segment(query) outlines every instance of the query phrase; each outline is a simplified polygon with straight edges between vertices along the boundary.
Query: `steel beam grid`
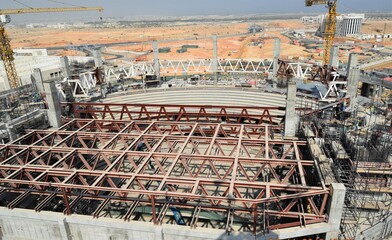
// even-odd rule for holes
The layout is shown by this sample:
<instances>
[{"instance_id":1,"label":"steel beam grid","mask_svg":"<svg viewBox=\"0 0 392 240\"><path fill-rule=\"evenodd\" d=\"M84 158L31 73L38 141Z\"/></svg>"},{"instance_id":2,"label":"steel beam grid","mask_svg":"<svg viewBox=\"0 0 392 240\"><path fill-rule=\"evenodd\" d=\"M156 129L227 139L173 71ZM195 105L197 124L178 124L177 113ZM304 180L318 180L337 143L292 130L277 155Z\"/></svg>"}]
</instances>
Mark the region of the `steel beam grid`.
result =
<instances>
[{"instance_id":1,"label":"steel beam grid","mask_svg":"<svg viewBox=\"0 0 392 240\"><path fill-rule=\"evenodd\" d=\"M129 104L107 103L83 103L80 102L76 103L67 103L76 118L89 118L115 120L129 120L184 121L210 122L219 123L221 122L255 124L263 123L274 124L280 124L284 116L285 107L254 107L236 106L202 105L179 105L157 104Z\"/></svg>"},{"instance_id":2,"label":"steel beam grid","mask_svg":"<svg viewBox=\"0 0 392 240\"><path fill-rule=\"evenodd\" d=\"M271 133L281 131L280 126L181 122L71 119L58 130L38 130L32 131L7 145L0 145L0 185L1 189L0 200L12 196L10 200L1 202L9 208L23 207L23 201L30 198L35 205L31 207L38 211L49 208L56 199L63 199L65 214L72 214L85 201L95 201L93 216L98 217L108 204L125 203L127 212L123 217L126 221L141 206L150 206L153 223L161 224L167 213L169 206L195 211L192 220L188 221L190 226L195 227L199 215L206 211L214 211L228 219L226 229L230 229L240 219L248 219L255 233L266 230L259 227L266 221L266 229L276 229L322 222L326 222L325 207L330 191L325 185L313 160L307 159L307 142L276 139L271 138Z\"/></svg>"}]
</instances>

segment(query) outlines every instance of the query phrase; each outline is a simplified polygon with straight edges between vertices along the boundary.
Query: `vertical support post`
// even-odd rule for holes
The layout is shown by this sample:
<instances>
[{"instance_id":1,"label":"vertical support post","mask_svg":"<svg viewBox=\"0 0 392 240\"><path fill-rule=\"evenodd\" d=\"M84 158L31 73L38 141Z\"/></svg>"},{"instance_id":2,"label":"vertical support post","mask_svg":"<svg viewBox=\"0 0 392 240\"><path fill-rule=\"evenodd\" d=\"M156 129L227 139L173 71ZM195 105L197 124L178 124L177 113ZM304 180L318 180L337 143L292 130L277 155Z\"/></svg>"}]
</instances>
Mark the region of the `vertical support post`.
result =
<instances>
[{"instance_id":1,"label":"vertical support post","mask_svg":"<svg viewBox=\"0 0 392 240\"><path fill-rule=\"evenodd\" d=\"M95 67L98 68L102 67L103 64L102 59L101 53L101 49L96 49L92 50L94 61Z\"/></svg>"},{"instance_id":2,"label":"vertical support post","mask_svg":"<svg viewBox=\"0 0 392 240\"><path fill-rule=\"evenodd\" d=\"M155 197L153 194L151 197L152 207L152 211L153 221L154 225L157 225L157 218L156 214L155 201Z\"/></svg>"},{"instance_id":3,"label":"vertical support post","mask_svg":"<svg viewBox=\"0 0 392 240\"><path fill-rule=\"evenodd\" d=\"M40 94L44 92L43 79L41 71L39 68L35 68L32 73L31 77L33 84L35 84L36 87Z\"/></svg>"},{"instance_id":4,"label":"vertical support post","mask_svg":"<svg viewBox=\"0 0 392 240\"><path fill-rule=\"evenodd\" d=\"M256 235L257 233L257 204L254 204L254 208L253 212L254 210L253 214L254 212L253 217L253 234Z\"/></svg>"},{"instance_id":5,"label":"vertical support post","mask_svg":"<svg viewBox=\"0 0 392 240\"><path fill-rule=\"evenodd\" d=\"M69 60L67 56L64 56L60 58L61 65L64 71L63 70L64 77L69 78L71 75L70 71L70 67Z\"/></svg>"},{"instance_id":6,"label":"vertical support post","mask_svg":"<svg viewBox=\"0 0 392 240\"><path fill-rule=\"evenodd\" d=\"M274 45L273 63L273 83L275 88L276 86L278 81L277 76L279 65L278 67L278 62L280 55L280 40L279 38L275 38Z\"/></svg>"},{"instance_id":7,"label":"vertical support post","mask_svg":"<svg viewBox=\"0 0 392 240\"><path fill-rule=\"evenodd\" d=\"M297 118L295 110L296 104L296 94L297 90L296 83L295 81L289 81L287 89L286 108L285 120L284 133L286 137L295 137L296 131L297 122Z\"/></svg>"},{"instance_id":8,"label":"vertical support post","mask_svg":"<svg viewBox=\"0 0 392 240\"><path fill-rule=\"evenodd\" d=\"M61 127L61 108L59 100L57 95L57 91L54 80L48 80L43 83L44 85L45 92L48 109L47 113L49 121L52 127L57 128Z\"/></svg>"},{"instance_id":9,"label":"vertical support post","mask_svg":"<svg viewBox=\"0 0 392 240\"><path fill-rule=\"evenodd\" d=\"M343 183L332 183L331 186L331 196L330 200L328 204L328 225L329 223L332 227L332 231L326 233L326 238L324 239L338 239L340 224L342 216L345 196L346 189Z\"/></svg>"},{"instance_id":10,"label":"vertical support post","mask_svg":"<svg viewBox=\"0 0 392 240\"><path fill-rule=\"evenodd\" d=\"M69 215L71 214L71 210L69 204L69 203L66 192L65 188L61 188L63 194L64 202L64 203L66 207L66 214Z\"/></svg>"},{"instance_id":11,"label":"vertical support post","mask_svg":"<svg viewBox=\"0 0 392 240\"><path fill-rule=\"evenodd\" d=\"M339 66L339 58L338 60L339 54L339 47L337 46L335 46L331 48L330 58L330 62L329 65L336 68L336 70Z\"/></svg>"},{"instance_id":12,"label":"vertical support post","mask_svg":"<svg viewBox=\"0 0 392 240\"><path fill-rule=\"evenodd\" d=\"M154 60L153 65L154 63L154 68L155 74L157 78L158 81L159 79L159 84L161 84L160 70L159 53L158 43L157 41L153 41L153 48Z\"/></svg>"},{"instance_id":13,"label":"vertical support post","mask_svg":"<svg viewBox=\"0 0 392 240\"><path fill-rule=\"evenodd\" d=\"M347 87L347 97L350 98L350 106L351 108L355 106L356 102L358 85L360 77L360 69L358 65L358 63L357 54L353 53L352 52L349 56L348 68L347 81L348 86Z\"/></svg>"},{"instance_id":14,"label":"vertical support post","mask_svg":"<svg viewBox=\"0 0 392 240\"><path fill-rule=\"evenodd\" d=\"M212 67L212 71L214 78L214 85L217 85L218 81L218 50L217 39L217 35L213 35L212 37L213 43L213 52Z\"/></svg>"}]
</instances>

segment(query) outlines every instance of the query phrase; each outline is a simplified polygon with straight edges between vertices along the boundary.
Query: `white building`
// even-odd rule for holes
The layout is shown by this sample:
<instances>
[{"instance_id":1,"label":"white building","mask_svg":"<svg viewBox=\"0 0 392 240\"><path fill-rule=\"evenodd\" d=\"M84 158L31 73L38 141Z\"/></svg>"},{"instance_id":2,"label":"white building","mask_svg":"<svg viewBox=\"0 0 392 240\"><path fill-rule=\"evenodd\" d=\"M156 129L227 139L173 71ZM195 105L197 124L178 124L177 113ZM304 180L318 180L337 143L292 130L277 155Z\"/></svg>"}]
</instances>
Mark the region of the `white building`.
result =
<instances>
[{"instance_id":1,"label":"white building","mask_svg":"<svg viewBox=\"0 0 392 240\"><path fill-rule=\"evenodd\" d=\"M303 16L301 19L302 23L306 25L309 24L321 24L325 16L326 15L319 15L317 16Z\"/></svg>"},{"instance_id":2,"label":"white building","mask_svg":"<svg viewBox=\"0 0 392 240\"><path fill-rule=\"evenodd\" d=\"M31 83L31 75L35 68L39 68L43 71L51 71L48 75L54 74L58 75L61 74L61 57L57 56L42 56L37 55L23 56L18 56L16 53L15 60L14 59L16 70L21 81L22 85L29 84ZM10 89L4 66L3 61L0 61L0 91L2 91ZM17 53L18 51L16 48L15 52ZM26 52L25 50L21 52ZM31 53L36 51L32 51Z\"/></svg>"},{"instance_id":3,"label":"white building","mask_svg":"<svg viewBox=\"0 0 392 240\"><path fill-rule=\"evenodd\" d=\"M353 36L357 35L361 33L361 27L363 22L365 18L365 14L347 14L343 15L337 16L336 31L336 36L338 37ZM322 23L316 33L316 35L322 37L324 36L325 28L326 21L324 16Z\"/></svg>"},{"instance_id":4,"label":"white building","mask_svg":"<svg viewBox=\"0 0 392 240\"><path fill-rule=\"evenodd\" d=\"M340 27L342 29L338 29L336 30L340 30L340 36L350 36L360 34L362 24L365 18L365 15L363 14L348 14L342 16L342 23Z\"/></svg>"}]
</instances>

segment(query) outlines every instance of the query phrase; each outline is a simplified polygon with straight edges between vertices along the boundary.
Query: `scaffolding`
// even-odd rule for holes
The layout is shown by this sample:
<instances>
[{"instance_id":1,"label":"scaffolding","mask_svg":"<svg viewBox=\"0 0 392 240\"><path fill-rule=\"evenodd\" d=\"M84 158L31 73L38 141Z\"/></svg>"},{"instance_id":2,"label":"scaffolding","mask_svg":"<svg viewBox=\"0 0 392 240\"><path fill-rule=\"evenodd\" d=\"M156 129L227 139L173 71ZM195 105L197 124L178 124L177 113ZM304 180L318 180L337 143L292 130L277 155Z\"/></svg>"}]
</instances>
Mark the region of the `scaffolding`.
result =
<instances>
[{"instance_id":1,"label":"scaffolding","mask_svg":"<svg viewBox=\"0 0 392 240\"><path fill-rule=\"evenodd\" d=\"M365 117L357 111L353 112L348 116L342 110L340 105L338 104L332 108L328 108L321 112L313 112L312 116L306 115L307 120L302 123L306 125L308 129L315 129L315 136L321 136L323 139L320 144L327 157L333 159L333 164L330 165L333 173L337 181L345 184L347 190L345 200L345 205L341 224L340 235L340 239L356 239L372 229L377 229L375 237L385 238L391 234L391 228L390 223L392 216L392 193L391 186L392 164L390 160L392 149L391 141L392 136L389 132L389 127L387 127L390 123L384 113L379 114L375 113L373 104L370 102L365 111Z\"/></svg>"}]
</instances>

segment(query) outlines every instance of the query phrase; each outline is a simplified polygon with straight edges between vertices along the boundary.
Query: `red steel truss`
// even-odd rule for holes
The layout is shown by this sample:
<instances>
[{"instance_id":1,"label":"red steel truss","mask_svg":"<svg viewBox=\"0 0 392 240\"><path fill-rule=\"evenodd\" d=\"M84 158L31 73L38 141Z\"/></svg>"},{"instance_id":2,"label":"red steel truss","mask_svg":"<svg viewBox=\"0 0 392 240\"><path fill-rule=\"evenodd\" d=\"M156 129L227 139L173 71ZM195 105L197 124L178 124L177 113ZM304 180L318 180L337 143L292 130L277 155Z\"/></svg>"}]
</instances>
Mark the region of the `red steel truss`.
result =
<instances>
[{"instance_id":1,"label":"red steel truss","mask_svg":"<svg viewBox=\"0 0 392 240\"><path fill-rule=\"evenodd\" d=\"M188 105L146 104L128 104L87 102L89 103L69 103L70 110L74 115L75 118L88 118L114 120L141 120L174 121L182 121L213 122L218 123L222 122L235 123L257 124L259 123L280 124L285 114L285 107L246 107L242 106Z\"/></svg>"},{"instance_id":2,"label":"red steel truss","mask_svg":"<svg viewBox=\"0 0 392 240\"><path fill-rule=\"evenodd\" d=\"M307 142L283 140L280 135L280 126L184 122L79 119L72 119L57 130L34 130L7 145L0 145L0 204L9 208L27 208L37 210L62 211L66 214L87 214L96 217L104 216L121 218L125 220L139 220L150 221L155 224L170 223L195 227L214 227L229 230L251 231L255 233L295 226L302 226L314 223L326 222L325 208L329 195L329 189L325 186L316 162L310 158Z\"/></svg>"}]
</instances>

